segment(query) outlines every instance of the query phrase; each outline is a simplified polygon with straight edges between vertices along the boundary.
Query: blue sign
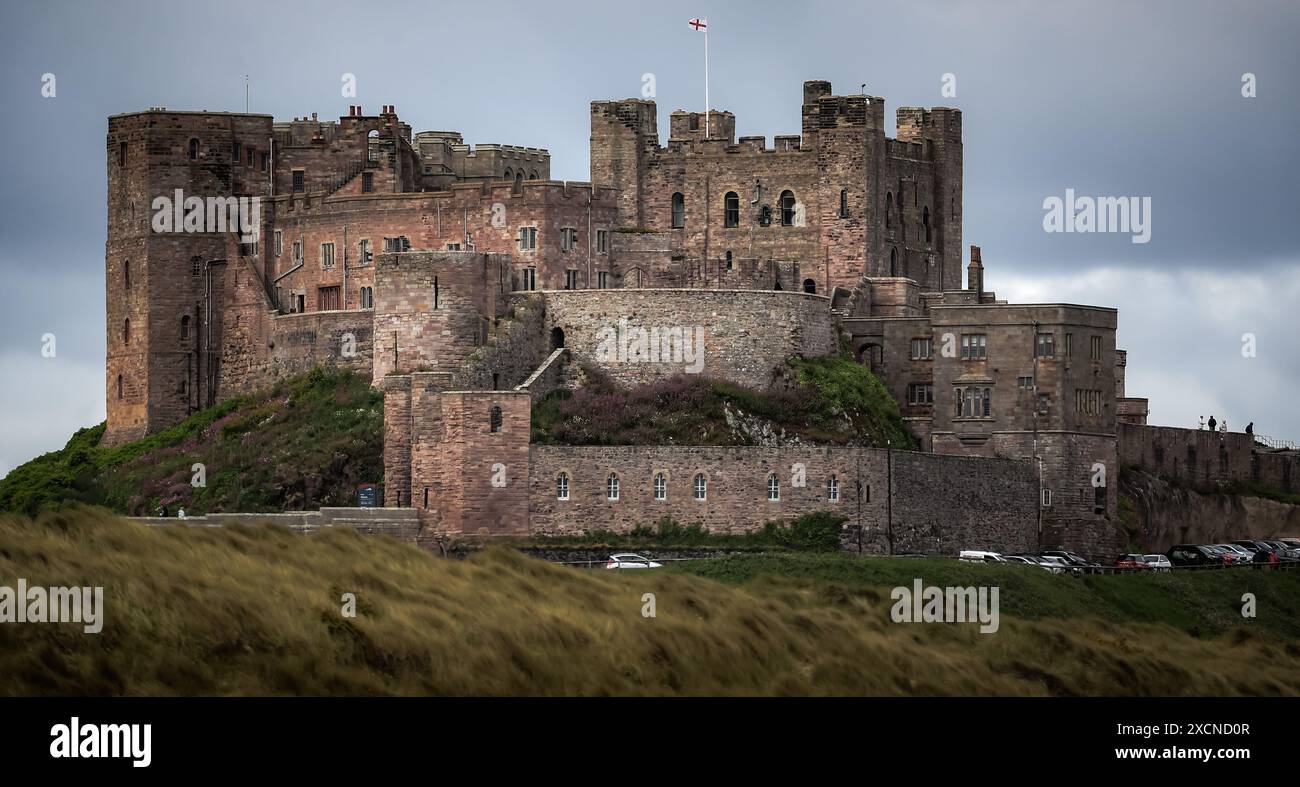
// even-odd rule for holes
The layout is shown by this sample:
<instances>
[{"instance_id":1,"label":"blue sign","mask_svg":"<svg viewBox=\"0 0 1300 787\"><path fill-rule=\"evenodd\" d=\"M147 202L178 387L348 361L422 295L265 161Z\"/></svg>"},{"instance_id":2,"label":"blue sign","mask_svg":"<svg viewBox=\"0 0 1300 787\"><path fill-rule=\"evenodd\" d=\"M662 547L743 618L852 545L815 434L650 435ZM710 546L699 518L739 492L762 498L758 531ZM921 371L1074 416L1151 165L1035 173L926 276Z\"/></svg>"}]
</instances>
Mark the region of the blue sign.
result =
<instances>
[{"instance_id":1,"label":"blue sign","mask_svg":"<svg viewBox=\"0 0 1300 787\"><path fill-rule=\"evenodd\" d=\"M357 491L357 505L360 507L376 507L377 490L377 486L372 484L359 487Z\"/></svg>"}]
</instances>

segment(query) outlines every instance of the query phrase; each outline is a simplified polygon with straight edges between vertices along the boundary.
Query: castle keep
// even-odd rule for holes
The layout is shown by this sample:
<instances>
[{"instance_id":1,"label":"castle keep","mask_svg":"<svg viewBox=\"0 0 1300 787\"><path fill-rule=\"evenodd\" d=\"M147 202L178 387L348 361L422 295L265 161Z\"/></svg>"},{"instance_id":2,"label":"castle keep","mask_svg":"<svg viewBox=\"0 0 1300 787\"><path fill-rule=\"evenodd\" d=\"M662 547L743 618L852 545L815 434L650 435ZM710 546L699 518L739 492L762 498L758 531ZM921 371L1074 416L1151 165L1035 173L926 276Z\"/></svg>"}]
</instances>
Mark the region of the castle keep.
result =
<instances>
[{"instance_id":1,"label":"castle keep","mask_svg":"<svg viewBox=\"0 0 1300 787\"><path fill-rule=\"evenodd\" d=\"M668 514L718 530L744 530L773 519L829 508L898 550L1071 548L1098 554L1123 547L1114 492L1121 455L1142 456L1147 400L1126 396L1115 309L1062 303L1009 304L987 289L980 249L972 246L962 281L962 113L954 108L898 108L893 138L886 136L883 98L834 95L829 82L805 82L799 135L737 138L730 112L673 112L666 144L659 143L655 102L636 99L591 102L591 183L552 182L547 150L503 145L467 145L455 131L412 132L389 105L373 116L354 106L338 121L154 109L108 119L107 442L139 439L220 400L322 364L353 367L385 391L384 506L416 509L422 531L500 534L631 528ZM556 388L580 386L591 372L628 387L679 373L697 373L759 389L780 385L785 359L833 354L846 344L898 401L922 451L834 447L532 446L529 439L531 405ZM151 224L158 199L259 197L254 225L159 233Z\"/></svg>"}]
</instances>

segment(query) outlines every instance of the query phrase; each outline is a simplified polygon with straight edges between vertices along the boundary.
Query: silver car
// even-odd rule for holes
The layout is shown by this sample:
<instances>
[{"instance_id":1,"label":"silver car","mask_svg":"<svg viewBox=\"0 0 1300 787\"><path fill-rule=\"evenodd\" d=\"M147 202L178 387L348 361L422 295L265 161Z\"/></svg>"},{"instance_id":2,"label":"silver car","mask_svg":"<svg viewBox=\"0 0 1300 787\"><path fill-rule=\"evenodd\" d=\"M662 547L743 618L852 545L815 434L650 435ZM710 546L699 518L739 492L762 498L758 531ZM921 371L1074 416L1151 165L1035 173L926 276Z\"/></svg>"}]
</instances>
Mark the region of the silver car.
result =
<instances>
[{"instance_id":1,"label":"silver car","mask_svg":"<svg viewBox=\"0 0 1300 787\"><path fill-rule=\"evenodd\" d=\"M618 553L610 556L608 561L605 565L605 569L634 569L657 568L662 567L660 563L654 562L643 556L632 553Z\"/></svg>"}]
</instances>

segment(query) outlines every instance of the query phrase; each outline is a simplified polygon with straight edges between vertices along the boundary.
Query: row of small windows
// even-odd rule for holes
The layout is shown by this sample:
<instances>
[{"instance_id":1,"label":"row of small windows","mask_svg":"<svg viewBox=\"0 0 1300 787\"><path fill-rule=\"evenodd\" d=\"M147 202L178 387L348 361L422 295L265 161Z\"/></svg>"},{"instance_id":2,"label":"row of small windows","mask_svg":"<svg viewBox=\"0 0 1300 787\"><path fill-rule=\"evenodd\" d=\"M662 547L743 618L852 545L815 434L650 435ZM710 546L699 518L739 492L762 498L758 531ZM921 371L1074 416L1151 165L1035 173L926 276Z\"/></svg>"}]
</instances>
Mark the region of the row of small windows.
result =
<instances>
[{"instance_id":1,"label":"row of small windows","mask_svg":"<svg viewBox=\"0 0 1300 787\"><path fill-rule=\"evenodd\" d=\"M668 483L666 473L659 472L654 475L652 481L652 494L655 501L666 501L668 494ZM556 475L556 500L566 501L570 499L571 480L568 472L561 472ZM707 477L702 473L697 473L693 478L691 486L694 500L703 501L707 499L708 487ZM618 474L612 473L607 477L605 488L607 501L616 501L620 499L621 483ZM780 481L775 473L770 473L766 481L766 494L768 501L780 501ZM839 501L839 482L836 475L830 475L826 485L826 500L832 502ZM495 417L499 417L499 408L493 408Z\"/></svg>"},{"instance_id":2,"label":"row of small windows","mask_svg":"<svg viewBox=\"0 0 1300 787\"><path fill-rule=\"evenodd\" d=\"M790 189L781 192L778 204L780 212L780 225L785 226L794 226L796 222L797 202L794 194ZM740 196L734 191L725 193L723 210L724 227L735 228L740 227ZM681 192L675 192L671 199L671 228L680 229L685 227L685 198ZM769 226L771 222L770 210L765 205L760 211L758 222L761 226ZM841 216L847 216L847 191L841 191Z\"/></svg>"},{"instance_id":3,"label":"row of small windows","mask_svg":"<svg viewBox=\"0 0 1300 787\"><path fill-rule=\"evenodd\" d=\"M232 163L250 166L258 165L261 171L268 172L270 160L268 151L259 151L253 146L245 146L238 142L232 142ZM200 140L192 137L187 144L187 158L192 161L198 160L200 151ZM119 152L119 164L124 166L127 161L127 143L122 141Z\"/></svg>"},{"instance_id":4,"label":"row of small windows","mask_svg":"<svg viewBox=\"0 0 1300 787\"><path fill-rule=\"evenodd\" d=\"M987 360L987 334L963 334L961 338L961 359L966 360ZM909 360L933 360L933 347L932 338L920 337L911 339L909 356ZM1055 357L1055 336L1049 332L1042 332L1035 335L1034 356L1040 358L1048 358ZM1090 336L1090 359L1100 361L1103 351L1102 336ZM1065 353L1067 357L1072 355L1072 334L1065 333Z\"/></svg>"},{"instance_id":5,"label":"row of small windows","mask_svg":"<svg viewBox=\"0 0 1300 787\"><path fill-rule=\"evenodd\" d=\"M511 168L507 167L504 171L504 179L519 182L524 179L525 175L523 170L516 172ZM533 170L528 173L527 178L531 180L539 179L539 174L537 170Z\"/></svg>"}]
</instances>

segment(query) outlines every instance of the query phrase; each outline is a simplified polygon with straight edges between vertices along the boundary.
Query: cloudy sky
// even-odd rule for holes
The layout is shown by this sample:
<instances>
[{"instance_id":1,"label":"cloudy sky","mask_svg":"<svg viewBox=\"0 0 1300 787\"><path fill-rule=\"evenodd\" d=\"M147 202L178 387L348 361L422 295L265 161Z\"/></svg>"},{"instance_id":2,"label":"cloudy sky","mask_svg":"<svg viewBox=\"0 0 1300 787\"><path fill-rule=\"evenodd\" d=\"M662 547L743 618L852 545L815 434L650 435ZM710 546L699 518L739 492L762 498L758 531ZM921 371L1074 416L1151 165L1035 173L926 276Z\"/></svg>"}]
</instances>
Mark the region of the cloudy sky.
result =
<instances>
[{"instance_id":1,"label":"cloudy sky","mask_svg":"<svg viewBox=\"0 0 1300 787\"><path fill-rule=\"evenodd\" d=\"M712 105L736 113L738 136L798 133L802 81L827 78L839 93L867 92L885 97L888 119L899 105L949 105L963 109L965 149L964 240L982 246L988 287L1015 301L1072 301L1120 308L1119 346L1129 349L1128 392L1150 397L1153 423L1187 426L1211 412L1235 429L1254 420L1257 433L1300 440L1300 320L1300 240L1295 186L1300 165L1300 2L1098 1L1083 3L975 0L892 3L755 1L633 3L493 0L483 3L184 2L87 2L8 0L0 34L1 92L10 119L0 128L6 166L0 184L0 264L7 286L0 317L0 473L64 443L73 430L104 418L105 117L158 105L175 109L244 110L246 73L252 110L285 119L312 113L336 118L357 102L371 113L390 103L414 129L458 129L470 140L548 147L555 179L588 180L588 101L640 95L643 74L654 73L663 137L669 110L703 108L702 36L686 26L691 17L708 17ZM1150 197L1151 242L1135 245L1129 235L1046 233L1043 200L1069 188L1079 195ZM358 96L344 99L339 89L343 73L356 75ZM42 357L42 335L55 335L56 357ZM955 77L955 97L941 95L945 73ZM46 73L55 76L55 96L41 96ZM1255 356L1243 356L1243 334L1254 336ZM1255 97L1242 96L1245 74L1253 74Z\"/></svg>"}]
</instances>

